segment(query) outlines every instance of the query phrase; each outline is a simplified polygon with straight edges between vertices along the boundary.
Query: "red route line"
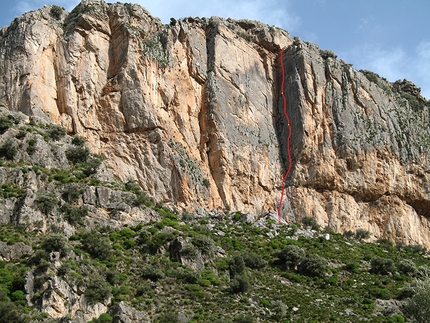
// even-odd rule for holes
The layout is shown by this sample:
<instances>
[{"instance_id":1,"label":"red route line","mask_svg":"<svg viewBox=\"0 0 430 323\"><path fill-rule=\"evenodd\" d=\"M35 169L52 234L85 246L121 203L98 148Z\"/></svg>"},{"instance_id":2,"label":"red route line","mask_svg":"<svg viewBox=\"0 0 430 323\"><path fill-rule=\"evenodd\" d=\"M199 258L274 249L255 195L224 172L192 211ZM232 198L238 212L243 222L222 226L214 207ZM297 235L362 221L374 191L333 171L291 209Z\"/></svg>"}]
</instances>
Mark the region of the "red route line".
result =
<instances>
[{"instance_id":1,"label":"red route line","mask_svg":"<svg viewBox=\"0 0 430 323\"><path fill-rule=\"evenodd\" d=\"M281 218L281 209L285 188L285 181L289 174L292 168L291 146L290 142L292 134L292 129L290 120L289 116L287 112L287 99L284 93L284 76L285 74L283 62L283 55L284 47L280 51L280 61L282 72L282 78L281 93L283 100L283 112L285 117L287 121L287 124L289 131L287 139L287 150L289 166L285 174L282 179L282 192L279 203L278 208L278 224L280 224Z\"/></svg>"}]
</instances>

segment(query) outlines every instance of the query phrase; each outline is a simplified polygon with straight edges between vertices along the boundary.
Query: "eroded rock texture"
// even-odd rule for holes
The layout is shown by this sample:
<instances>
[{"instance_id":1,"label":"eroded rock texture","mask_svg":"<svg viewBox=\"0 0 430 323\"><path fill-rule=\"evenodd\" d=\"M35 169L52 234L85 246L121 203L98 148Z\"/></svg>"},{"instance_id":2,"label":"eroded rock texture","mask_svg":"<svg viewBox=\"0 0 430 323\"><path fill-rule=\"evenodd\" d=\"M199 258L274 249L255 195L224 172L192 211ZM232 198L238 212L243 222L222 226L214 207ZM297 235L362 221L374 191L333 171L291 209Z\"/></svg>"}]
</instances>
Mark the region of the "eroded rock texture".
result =
<instances>
[{"instance_id":1,"label":"eroded rock texture","mask_svg":"<svg viewBox=\"0 0 430 323\"><path fill-rule=\"evenodd\" d=\"M286 31L254 21L213 18L187 18L164 25L140 6L87 0L82 2L70 13L53 14L50 6L25 14L0 31L0 103L11 109L38 116L48 114L53 121L66 127L69 133L84 136L94 151L103 155L106 162L121 180L134 179L155 198L184 209L197 207L239 210L257 215L276 209L280 194L280 181L287 166L286 135L288 129L283 115L279 50L284 47L285 87L293 130L292 147L294 169L288 178L282 216L292 221L309 215L336 231L354 230L360 227L370 230L376 237L430 246L427 217L429 212L427 149L428 102L406 81L393 85L369 72L358 72L347 64L321 52L316 46L290 37Z\"/></svg>"}]
</instances>

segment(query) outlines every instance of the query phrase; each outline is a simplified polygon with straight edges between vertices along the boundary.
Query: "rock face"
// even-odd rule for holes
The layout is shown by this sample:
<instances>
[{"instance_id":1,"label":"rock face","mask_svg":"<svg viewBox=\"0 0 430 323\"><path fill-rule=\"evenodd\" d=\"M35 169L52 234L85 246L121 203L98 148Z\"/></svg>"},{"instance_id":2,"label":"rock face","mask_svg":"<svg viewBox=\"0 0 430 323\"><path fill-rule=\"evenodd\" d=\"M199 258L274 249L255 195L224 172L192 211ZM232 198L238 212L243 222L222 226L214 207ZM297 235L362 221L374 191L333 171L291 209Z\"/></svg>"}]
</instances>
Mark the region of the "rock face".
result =
<instances>
[{"instance_id":1,"label":"rock face","mask_svg":"<svg viewBox=\"0 0 430 323\"><path fill-rule=\"evenodd\" d=\"M282 175L288 165L286 146L287 127L283 113L282 90L286 93L293 132L292 143L293 169L288 179L282 214L288 220L299 220L305 216L316 217L319 223L340 232L361 227L369 230L378 238L387 238L399 242L429 246L429 201L427 152L428 144L428 102L419 95L419 89L405 81L394 86L368 71L361 72L321 51L316 46L290 37L286 31L254 21L213 18L187 18L164 25L140 6L94 0L84 0L70 13L50 6L25 14L0 31L0 103L9 109L37 117L47 117L67 128L68 133L84 136L93 150L103 155L106 164L123 180L134 179L157 200L169 202L182 209L193 209L197 207L238 210L259 216L275 209L279 200ZM281 89L281 64L278 53L284 47L285 89Z\"/></svg>"}]
</instances>

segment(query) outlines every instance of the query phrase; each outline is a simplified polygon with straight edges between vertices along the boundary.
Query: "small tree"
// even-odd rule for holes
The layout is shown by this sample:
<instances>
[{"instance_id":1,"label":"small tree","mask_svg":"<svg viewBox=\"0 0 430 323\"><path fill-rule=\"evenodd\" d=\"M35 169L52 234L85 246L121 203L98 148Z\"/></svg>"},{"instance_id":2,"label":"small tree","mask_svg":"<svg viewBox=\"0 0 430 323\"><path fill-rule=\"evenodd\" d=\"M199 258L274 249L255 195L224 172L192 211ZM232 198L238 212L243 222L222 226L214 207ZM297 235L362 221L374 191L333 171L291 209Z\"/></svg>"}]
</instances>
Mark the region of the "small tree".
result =
<instances>
[{"instance_id":1,"label":"small tree","mask_svg":"<svg viewBox=\"0 0 430 323\"><path fill-rule=\"evenodd\" d=\"M110 286L105 280L102 276L94 276L96 277L91 277L91 278L88 283L87 287L85 291L85 297L87 301L90 305L93 305L98 302L102 302L109 298L111 295L111 288Z\"/></svg>"},{"instance_id":2,"label":"small tree","mask_svg":"<svg viewBox=\"0 0 430 323\"><path fill-rule=\"evenodd\" d=\"M328 271L328 263L326 259L320 256L315 254L311 254L303 259L303 260L300 264L298 270L303 274L312 277L324 277L325 275Z\"/></svg>"},{"instance_id":3,"label":"small tree","mask_svg":"<svg viewBox=\"0 0 430 323\"><path fill-rule=\"evenodd\" d=\"M52 193L41 193L36 197L35 202L35 203L39 209L39 210L45 214L47 214L51 213L58 204L59 202L56 196Z\"/></svg>"},{"instance_id":4,"label":"small tree","mask_svg":"<svg viewBox=\"0 0 430 323\"><path fill-rule=\"evenodd\" d=\"M305 251L303 249L296 245L287 245L278 253L278 257L285 266L290 269L295 269L305 257L306 255Z\"/></svg>"},{"instance_id":5,"label":"small tree","mask_svg":"<svg viewBox=\"0 0 430 323\"><path fill-rule=\"evenodd\" d=\"M401 260L397 266L399 272L406 275L411 276L413 276L417 274L418 272L418 270L415 264L412 260L408 259L403 259L405 260Z\"/></svg>"},{"instance_id":6,"label":"small tree","mask_svg":"<svg viewBox=\"0 0 430 323\"><path fill-rule=\"evenodd\" d=\"M75 146L67 149L65 153L68 160L75 164L79 163L86 162L89 156L90 156L90 152L88 148L83 146Z\"/></svg>"},{"instance_id":7,"label":"small tree","mask_svg":"<svg viewBox=\"0 0 430 323\"><path fill-rule=\"evenodd\" d=\"M305 217L303 219L302 217L302 222L306 227L310 227L314 230L319 232L320 226L316 220L315 218L311 217Z\"/></svg>"},{"instance_id":8,"label":"small tree","mask_svg":"<svg viewBox=\"0 0 430 323\"><path fill-rule=\"evenodd\" d=\"M371 234L370 231L360 228L356 230L355 234L355 238L358 240L364 240L370 238Z\"/></svg>"},{"instance_id":9,"label":"small tree","mask_svg":"<svg viewBox=\"0 0 430 323\"><path fill-rule=\"evenodd\" d=\"M13 145L11 141L7 141L0 146L0 157L3 157L8 160L13 160L17 152L17 150L15 146Z\"/></svg>"},{"instance_id":10,"label":"small tree","mask_svg":"<svg viewBox=\"0 0 430 323\"><path fill-rule=\"evenodd\" d=\"M373 273L377 273L385 275L392 273L394 273L396 269L395 268L393 260L388 258L383 258L378 256L371 259L371 270Z\"/></svg>"},{"instance_id":11,"label":"small tree","mask_svg":"<svg viewBox=\"0 0 430 323\"><path fill-rule=\"evenodd\" d=\"M49 137L53 140L56 141L60 139L66 135L66 129L58 125L50 125L48 128L47 132Z\"/></svg>"},{"instance_id":12,"label":"small tree","mask_svg":"<svg viewBox=\"0 0 430 323\"><path fill-rule=\"evenodd\" d=\"M229 271L231 276L239 275L244 273L245 268L245 264L243 259L241 255L237 254L230 259L229 264Z\"/></svg>"},{"instance_id":13,"label":"small tree","mask_svg":"<svg viewBox=\"0 0 430 323\"><path fill-rule=\"evenodd\" d=\"M60 252L61 256L63 257L67 255L68 248L67 243L65 237L59 234L54 234L54 233L46 236L42 244L42 248L46 251L49 252Z\"/></svg>"},{"instance_id":14,"label":"small tree","mask_svg":"<svg viewBox=\"0 0 430 323\"><path fill-rule=\"evenodd\" d=\"M407 300L404 308L407 315L410 318L415 322L420 323L426 323L430 322L430 309L429 305L430 303L430 278L427 278L423 280L418 279L411 285L413 293L413 296Z\"/></svg>"},{"instance_id":15,"label":"small tree","mask_svg":"<svg viewBox=\"0 0 430 323\"><path fill-rule=\"evenodd\" d=\"M104 236L100 232L92 230L94 231L85 233L81 241L84 249L89 252L92 257L102 260L106 259L110 256L111 252L111 248L110 244Z\"/></svg>"},{"instance_id":16,"label":"small tree","mask_svg":"<svg viewBox=\"0 0 430 323\"><path fill-rule=\"evenodd\" d=\"M230 284L230 288L232 293L244 293L248 291L250 286L248 279L245 276L241 275L235 275L234 278L231 279Z\"/></svg>"}]
</instances>

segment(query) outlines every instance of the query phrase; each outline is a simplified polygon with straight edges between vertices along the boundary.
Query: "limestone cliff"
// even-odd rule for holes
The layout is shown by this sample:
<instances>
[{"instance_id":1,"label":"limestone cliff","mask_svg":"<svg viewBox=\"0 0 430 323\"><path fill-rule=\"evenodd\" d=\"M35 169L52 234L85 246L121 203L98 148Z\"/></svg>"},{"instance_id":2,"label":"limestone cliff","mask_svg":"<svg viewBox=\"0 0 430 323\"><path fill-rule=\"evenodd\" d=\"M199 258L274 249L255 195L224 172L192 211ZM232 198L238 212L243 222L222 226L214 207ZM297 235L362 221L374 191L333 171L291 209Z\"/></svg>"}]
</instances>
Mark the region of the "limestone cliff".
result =
<instances>
[{"instance_id":1,"label":"limestone cliff","mask_svg":"<svg viewBox=\"0 0 430 323\"><path fill-rule=\"evenodd\" d=\"M286 181L287 187L282 213L289 221L311 216L336 231L354 230L359 227L370 230L376 237L429 246L429 201L427 152L428 148L428 103L414 86L405 81L392 84L367 71L360 72L314 45L290 37L286 31L254 21L213 18L186 18L164 25L140 6L94 0L83 0L71 13L54 6L47 6L22 16L0 31L0 103L9 109L35 116L49 115L51 120L67 128L69 133L83 136L94 151L102 155L116 176L124 180L133 178L156 199L171 203L180 208L193 209L197 207L239 210L259 215L276 208L280 195L281 178L287 166L286 135L288 129L283 115L279 53L284 47L285 87L293 130L292 145L293 171Z\"/></svg>"}]
</instances>

